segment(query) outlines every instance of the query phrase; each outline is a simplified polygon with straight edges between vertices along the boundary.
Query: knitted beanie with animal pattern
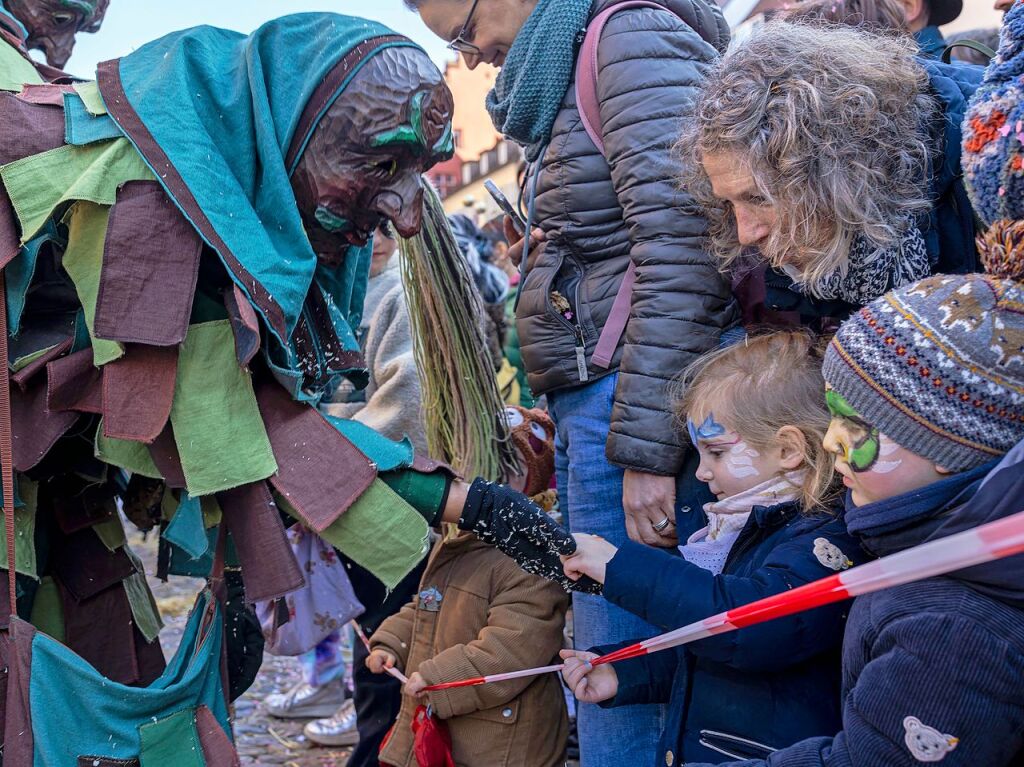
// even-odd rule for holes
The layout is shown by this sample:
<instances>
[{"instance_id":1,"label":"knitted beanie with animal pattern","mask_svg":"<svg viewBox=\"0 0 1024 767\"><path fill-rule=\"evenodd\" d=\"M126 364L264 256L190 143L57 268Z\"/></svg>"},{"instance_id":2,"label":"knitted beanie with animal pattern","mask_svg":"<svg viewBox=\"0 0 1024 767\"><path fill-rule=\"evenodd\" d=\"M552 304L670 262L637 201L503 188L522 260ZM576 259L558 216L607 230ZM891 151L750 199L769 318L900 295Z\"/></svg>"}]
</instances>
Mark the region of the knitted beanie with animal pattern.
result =
<instances>
[{"instance_id":1,"label":"knitted beanie with animal pattern","mask_svg":"<svg viewBox=\"0 0 1024 767\"><path fill-rule=\"evenodd\" d=\"M1024 270L1024 256L1014 262L985 263L996 274L936 275L883 295L843 323L826 352L823 367L824 378L868 423L905 448L951 471L972 469L1007 452L1024 437L1024 285L1017 281Z\"/></svg>"}]
</instances>

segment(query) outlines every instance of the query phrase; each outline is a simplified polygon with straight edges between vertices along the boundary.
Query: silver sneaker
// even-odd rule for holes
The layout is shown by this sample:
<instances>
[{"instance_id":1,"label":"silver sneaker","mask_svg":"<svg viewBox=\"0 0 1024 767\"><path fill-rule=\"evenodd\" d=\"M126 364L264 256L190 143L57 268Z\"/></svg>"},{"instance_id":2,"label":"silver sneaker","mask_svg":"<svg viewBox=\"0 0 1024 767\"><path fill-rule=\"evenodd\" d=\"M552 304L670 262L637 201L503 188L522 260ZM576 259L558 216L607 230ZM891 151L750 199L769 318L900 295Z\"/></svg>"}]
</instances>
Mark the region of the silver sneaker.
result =
<instances>
[{"instance_id":1,"label":"silver sneaker","mask_svg":"<svg viewBox=\"0 0 1024 767\"><path fill-rule=\"evenodd\" d=\"M359 742L359 737L355 707L352 700L346 700L334 715L328 718L315 720L305 725L304 732L305 736L314 743L325 746L353 746Z\"/></svg>"},{"instance_id":2,"label":"silver sneaker","mask_svg":"<svg viewBox=\"0 0 1024 767\"><path fill-rule=\"evenodd\" d=\"M276 718L293 719L312 718L330 716L345 702L343 681L339 679L319 687L314 687L304 682L300 683L286 692L269 695L265 700L265 706L268 713Z\"/></svg>"}]
</instances>

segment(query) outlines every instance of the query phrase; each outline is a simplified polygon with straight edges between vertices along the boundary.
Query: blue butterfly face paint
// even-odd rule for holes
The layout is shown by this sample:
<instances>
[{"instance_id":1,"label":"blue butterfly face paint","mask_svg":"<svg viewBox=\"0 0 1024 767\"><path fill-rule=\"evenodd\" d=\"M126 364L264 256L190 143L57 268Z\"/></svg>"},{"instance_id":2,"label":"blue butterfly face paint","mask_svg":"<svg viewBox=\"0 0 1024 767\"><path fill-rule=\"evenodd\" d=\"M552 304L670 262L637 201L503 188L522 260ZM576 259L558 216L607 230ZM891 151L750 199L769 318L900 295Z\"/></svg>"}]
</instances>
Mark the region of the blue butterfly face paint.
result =
<instances>
[{"instance_id":1,"label":"blue butterfly face paint","mask_svg":"<svg viewBox=\"0 0 1024 767\"><path fill-rule=\"evenodd\" d=\"M699 440L710 440L717 437L725 436L727 432L724 426L715 421L713 414L709 413L703 422L698 426L694 424L692 420L687 421L688 432L693 445L696 446Z\"/></svg>"}]
</instances>

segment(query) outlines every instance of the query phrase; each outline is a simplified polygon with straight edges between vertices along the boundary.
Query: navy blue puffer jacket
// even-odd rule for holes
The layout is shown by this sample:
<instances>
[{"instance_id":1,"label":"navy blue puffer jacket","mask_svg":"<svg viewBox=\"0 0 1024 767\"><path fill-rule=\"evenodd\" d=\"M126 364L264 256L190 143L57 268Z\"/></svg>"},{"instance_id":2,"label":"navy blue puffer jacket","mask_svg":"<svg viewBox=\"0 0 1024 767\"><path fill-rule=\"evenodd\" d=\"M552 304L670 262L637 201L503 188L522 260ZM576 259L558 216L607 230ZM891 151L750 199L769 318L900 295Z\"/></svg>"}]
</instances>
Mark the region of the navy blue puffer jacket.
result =
<instances>
[{"instance_id":1,"label":"navy blue puffer jacket","mask_svg":"<svg viewBox=\"0 0 1024 767\"><path fill-rule=\"evenodd\" d=\"M694 761L714 762L762 755L809 736L833 731L839 722L840 646L848 603L842 603L700 641L673 651L665 651L614 665L620 682L617 697L601 705L608 707L640 703L669 703L657 764L672 767ZM801 514L797 503L754 508L720 576L662 551L628 542L608 565L604 593L607 599L667 631L835 573L823 551L841 551L847 560L858 564L866 555L847 532L842 516Z\"/></svg>"}]
</instances>

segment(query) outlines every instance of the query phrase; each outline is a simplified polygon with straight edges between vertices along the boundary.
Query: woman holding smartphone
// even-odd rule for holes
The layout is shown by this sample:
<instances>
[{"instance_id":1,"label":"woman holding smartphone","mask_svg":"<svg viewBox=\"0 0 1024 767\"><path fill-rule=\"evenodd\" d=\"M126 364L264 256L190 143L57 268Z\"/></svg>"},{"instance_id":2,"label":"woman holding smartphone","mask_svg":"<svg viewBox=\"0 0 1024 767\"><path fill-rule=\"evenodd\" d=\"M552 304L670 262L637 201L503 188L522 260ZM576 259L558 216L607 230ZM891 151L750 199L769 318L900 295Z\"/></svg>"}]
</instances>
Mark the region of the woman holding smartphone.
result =
<instances>
[{"instance_id":1,"label":"woman holding smartphone","mask_svg":"<svg viewBox=\"0 0 1024 767\"><path fill-rule=\"evenodd\" d=\"M533 392L546 395L557 429L557 486L571 526L622 543L627 537L653 546L672 547L681 533L701 526L701 491L685 439L673 424L667 390L673 377L701 354L718 346L720 334L737 320L730 289L704 251L705 221L674 181L679 176L670 151L704 73L728 43L728 29L715 5L704 0L661 0L617 11L608 21L599 40L596 85L605 153L599 152L582 125L574 93L575 64L583 32L593 18L615 0L408 0L429 28L463 56L471 69L484 62L502 68L486 104L497 130L524 146L530 166L525 181L526 219L538 230L528 255L516 314L522 353ZM579 714L582 767L651 763L662 712L654 705L625 713L583 705ZM597 596L574 595L575 643L584 648L654 633L654 629ZM625 329L607 355L594 353L631 262L637 270Z\"/></svg>"}]
</instances>

